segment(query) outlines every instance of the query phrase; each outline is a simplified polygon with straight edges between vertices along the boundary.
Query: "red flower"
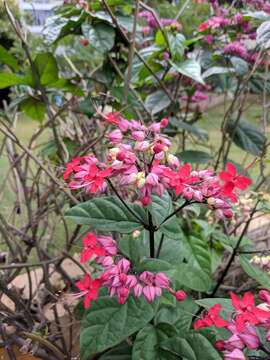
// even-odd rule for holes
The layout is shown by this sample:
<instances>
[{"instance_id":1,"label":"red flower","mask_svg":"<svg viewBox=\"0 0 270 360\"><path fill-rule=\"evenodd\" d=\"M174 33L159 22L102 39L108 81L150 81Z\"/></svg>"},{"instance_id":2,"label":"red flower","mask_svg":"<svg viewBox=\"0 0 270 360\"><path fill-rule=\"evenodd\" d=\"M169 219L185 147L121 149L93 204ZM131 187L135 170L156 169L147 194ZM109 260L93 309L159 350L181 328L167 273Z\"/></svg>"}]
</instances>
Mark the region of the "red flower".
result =
<instances>
[{"instance_id":1,"label":"red flower","mask_svg":"<svg viewBox=\"0 0 270 360\"><path fill-rule=\"evenodd\" d=\"M87 174L82 174L82 177L77 173L75 177L77 181L78 180L82 180L78 182L76 181L71 182L69 185L70 188L75 189L85 187L89 188L87 190L91 193L95 193L99 190L102 190L104 186L105 182L105 178L109 176L112 172L112 168L108 168L104 170L99 170L99 168L94 164L92 164L89 168L89 170Z\"/></svg>"},{"instance_id":2,"label":"red flower","mask_svg":"<svg viewBox=\"0 0 270 360\"><path fill-rule=\"evenodd\" d=\"M108 113L102 117L108 122L116 125L119 125L119 113L117 112L110 112L112 113Z\"/></svg>"},{"instance_id":3,"label":"red flower","mask_svg":"<svg viewBox=\"0 0 270 360\"><path fill-rule=\"evenodd\" d=\"M186 186L193 183L198 181L199 179L198 177L194 176L190 176L191 171L191 167L190 164L185 164L184 166L180 167L177 173L176 173L169 169L164 169L163 174L165 176L169 178L170 180L170 185L175 188L176 192L177 195L182 193Z\"/></svg>"},{"instance_id":4,"label":"red flower","mask_svg":"<svg viewBox=\"0 0 270 360\"><path fill-rule=\"evenodd\" d=\"M204 22L200 24L198 28L199 33L200 32L203 32L209 28L210 26L208 22Z\"/></svg>"},{"instance_id":5,"label":"red flower","mask_svg":"<svg viewBox=\"0 0 270 360\"><path fill-rule=\"evenodd\" d=\"M73 158L71 162L67 163L67 166L65 171L63 175L65 181L66 180L67 180L73 172L75 172L77 167L83 159L83 157L75 157L77 158Z\"/></svg>"},{"instance_id":6,"label":"red flower","mask_svg":"<svg viewBox=\"0 0 270 360\"><path fill-rule=\"evenodd\" d=\"M219 174L219 178L224 181L223 190L223 194L228 197L233 201L237 201L237 198L233 191L234 191L235 187L241 190L245 190L252 182L250 178L244 176L238 175L237 174L237 170L235 166L231 163L228 163L226 167L226 171L221 171Z\"/></svg>"},{"instance_id":7,"label":"red flower","mask_svg":"<svg viewBox=\"0 0 270 360\"><path fill-rule=\"evenodd\" d=\"M94 233L90 232L84 237L83 242L83 246L84 246L83 250L81 254L81 263L85 263L87 261L94 255L101 256L105 256L105 250L100 246L99 245L97 241L97 238Z\"/></svg>"},{"instance_id":8,"label":"red flower","mask_svg":"<svg viewBox=\"0 0 270 360\"><path fill-rule=\"evenodd\" d=\"M255 306L254 295L250 292L246 292L241 300L237 295L231 292L230 295L232 304L236 310L236 315L235 320L237 331L241 331L245 328L247 324L253 324L255 325L259 323L263 320L270 318L270 312L265 311Z\"/></svg>"},{"instance_id":9,"label":"red flower","mask_svg":"<svg viewBox=\"0 0 270 360\"><path fill-rule=\"evenodd\" d=\"M208 312L204 317L204 318L197 320L194 324L194 329L196 330L214 325L217 327L226 327L228 324L228 322L224 320L219 316L219 312L220 312L222 308L220 304L215 304L215 305L211 307L208 311Z\"/></svg>"},{"instance_id":10,"label":"red flower","mask_svg":"<svg viewBox=\"0 0 270 360\"><path fill-rule=\"evenodd\" d=\"M90 307L90 304L91 300L96 300L98 297L98 291L102 284L100 279L97 279L93 280L89 274L85 274L85 275L84 279L77 282L76 281L76 285L81 291L78 296L84 296L84 308L86 309Z\"/></svg>"}]
</instances>

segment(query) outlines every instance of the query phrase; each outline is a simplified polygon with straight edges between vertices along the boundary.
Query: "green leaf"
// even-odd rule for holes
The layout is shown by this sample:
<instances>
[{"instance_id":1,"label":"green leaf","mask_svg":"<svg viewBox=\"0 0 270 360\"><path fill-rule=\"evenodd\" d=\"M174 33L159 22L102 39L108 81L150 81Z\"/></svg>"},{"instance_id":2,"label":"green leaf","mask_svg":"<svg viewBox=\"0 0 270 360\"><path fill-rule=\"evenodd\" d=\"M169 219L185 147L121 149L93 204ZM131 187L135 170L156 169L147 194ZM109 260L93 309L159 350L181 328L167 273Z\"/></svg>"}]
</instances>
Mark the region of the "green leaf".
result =
<instances>
[{"instance_id":1,"label":"green leaf","mask_svg":"<svg viewBox=\"0 0 270 360\"><path fill-rule=\"evenodd\" d=\"M169 119L169 124L178 129L185 130L191 133L198 138L203 141L208 140L208 132L204 129L198 127L179 120L177 118L171 117ZM166 127L165 132L170 134L171 130L167 128Z\"/></svg>"},{"instance_id":2,"label":"green leaf","mask_svg":"<svg viewBox=\"0 0 270 360\"><path fill-rule=\"evenodd\" d=\"M207 153L203 151L191 150L187 150L177 154L180 158L181 160L185 162L192 163L204 164L209 162L212 160L212 156Z\"/></svg>"},{"instance_id":3,"label":"green leaf","mask_svg":"<svg viewBox=\"0 0 270 360\"><path fill-rule=\"evenodd\" d=\"M25 84L25 78L15 75L17 74L9 73L0 73L0 89L1 89L12 86L21 84Z\"/></svg>"},{"instance_id":4,"label":"green leaf","mask_svg":"<svg viewBox=\"0 0 270 360\"><path fill-rule=\"evenodd\" d=\"M234 69L232 68L217 66L213 66L208 69L202 74L203 79L205 79L211 76L215 75L226 74L234 71Z\"/></svg>"},{"instance_id":5,"label":"green leaf","mask_svg":"<svg viewBox=\"0 0 270 360\"><path fill-rule=\"evenodd\" d=\"M198 237L192 236L188 237L188 242L190 246L192 253L192 254L203 271L209 275L211 274L211 258L209 252L210 254L208 243L203 239Z\"/></svg>"},{"instance_id":6,"label":"green leaf","mask_svg":"<svg viewBox=\"0 0 270 360\"><path fill-rule=\"evenodd\" d=\"M211 287L212 283L211 277L201 269L197 262L191 261L189 261L188 264L182 263L178 266L175 277L181 284L186 286L194 290L199 291L205 292L209 291L210 287Z\"/></svg>"},{"instance_id":7,"label":"green leaf","mask_svg":"<svg viewBox=\"0 0 270 360\"><path fill-rule=\"evenodd\" d=\"M132 347L126 343L123 343L119 345L110 350L100 357L99 356L99 360L132 360Z\"/></svg>"},{"instance_id":8,"label":"green leaf","mask_svg":"<svg viewBox=\"0 0 270 360\"><path fill-rule=\"evenodd\" d=\"M177 355L182 358L188 360L221 360L221 357L207 338L199 333L191 332L181 337L175 336L166 340L162 342L160 346L170 352Z\"/></svg>"},{"instance_id":9,"label":"green leaf","mask_svg":"<svg viewBox=\"0 0 270 360\"><path fill-rule=\"evenodd\" d=\"M19 69L19 66L16 59L10 54L10 52L1 45L0 46L0 62L1 62L7 65L12 69L16 71L20 70Z\"/></svg>"},{"instance_id":10,"label":"green leaf","mask_svg":"<svg viewBox=\"0 0 270 360\"><path fill-rule=\"evenodd\" d=\"M159 257L159 259L165 260L165 261L170 263L173 267L173 265L177 265L183 260L184 254L184 248L183 241L181 241L169 238L165 235L161 251ZM162 234L159 232L154 233L156 234L155 241L156 239L156 244L159 244L160 238L162 236L157 236Z\"/></svg>"},{"instance_id":11,"label":"green leaf","mask_svg":"<svg viewBox=\"0 0 270 360\"><path fill-rule=\"evenodd\" d=\"M45 115L46 108L44 103L41 101L31 97L24 100L20 103L20 107L22 111L24 111L26 115L35 120L41 121L44 119Z\"/></svg>"},{"instance_id":12,"label":"green leaf","mask_svg":"<svg viewBox=\"0 0 270 360\"><path fill-rule=\"evenodd\" d=\"M89 45L96 49L98 51L102 53L104 53L110 51L114 45L115 37L115 31L112 26L109 25L104 23L99 23L95 25L85 24L83 24L82 29L83 34L88 41L89 41Z\"/></svg>"},{"instance_id":13,"label":"green leaf","mask_svg":"<svg viewBox=\"0 0 270 360\"><path fill-rule=\"evenodd\" d=\"M166 39L165 39L163 34L161 30L159 30L156 32L155 39L155 43L160 46L165 46L166 44Z\"/></svg>"},{"instance_id":14,"label":"green leaf","mask_svg":"<svg viewBox=\"0 0 270 360\"><path fill-rule=\"evenodd\" d=\"M170 195L166 190L161 197L154 195L152 197L152 201L149 209L153 217L154 224L158 226L165 220L165 218L169 216L174 210ZM183 234L182 230L180 226L179 219L175 216L170 217L165 223L160 226L159 230L166 235L171 238L177 240L182 238Z\"/></svg>"},{"instance_id":15,"label":"green leaf","mask_svg":"<svg viewBox=\"0 0 270 360\"><path fill-rule=\"evenodd\" d=\"M256 36L257 43L259 46L265 49L269 49L270 45L270 21L265 21L267 22L263 22L257 29L257 38Z\"/></svg>"},{"instance_id":16,"label":"green leaf","mask_svg":"<svg viewBox=\"0 0 270 360\"><path fill-rule=\"evenodd\" d=\"M220 360L222 359L220 355L210 342L202 335L198 333L194 332L185 337L192 349L195 354L197 360Z\"/></svg>"},{"instance_id":17,"label":"green leaf","mask_svg":"<svg viewBox=\"0 0 270 360\"><path fill-rule=\"evenodd\" d=\"M125 339L144 327L154 316L156 303L149 305L142 297L136 300L131 295L125 304L119 305L116 298L112 298L108 297L102 297L95 301L87 311L82 322L80 339L81 347L81 360L87 360L95 354L110 348L120 343Z\"/></svg>"},{"instance_id":18,"label":"green leaf","mask_svg":"<svg viewBox=\"0 0 270 360\"><path fill-rule=\"evenodd\" d=\"M246 256L241 255L240 258L240 263L243 269L249 276L255 280L266 289L270 290L270 278L268 274L262 270L257 266L256 265L252 265L249 260Z\"/></svg>"},{"instance_id":19,"label":"green leaf","mask_svg":"<svg viewBox=\"0 0 270 360\"><path fill-rule=\"evenodd\" d=\"M145 105L148 111L150 111L153 115L158 113L166 108L170 105L171 101L170 99L164 91L159 90L149 95L148 95L145 101Z\"/></svg>"},{"instance_id":20,"label":"green leaf","mask_svg":"<svg viewBox=\"0 0 270 360\"><path fill-rule=\"evenodd\" d=\"M178 72L190 78L199 83L204 84L204 81L201 75L201 67L199 62L193 59L189 59L181 63L175 63L170 60L169 61L173 68Z\"/></svg>"},{"instance_id":21,"label":"green leaf","mask_svg":"<svg viewBox=\"0 0 270 360\"><path fill-rule=\"evenodd\" d=\"M47 85L53 83L55 83L58 79L58 68L56 60L52 54L48 52L46 53L39 53L36 57L34 61L34 63L37 69L39 76L41 85Z\"/></svg>"},{"instance_id":22,"label":"green leaf","mask_svg":"<svg viewBox=\"0 0 270 360\"><path fill-rule=\"evenodd\" d=\"M247 74L249 70L249 66L247 62L241 58L234 56L230 58L230 60L234 68L237 75L242 76L246 75Z\"/></svg>"},{"instance_id":23,"label":"green leaf","mask_svg":"<svg viewBox=\"0 0 270 360\"><path fill-rule=\"evenodd\" d=\"M150 324L149 324L141 330L140 331L137 335L133 346L132 355L132 360L156 360L158 357L157 350L158 338L157 333L154 327Z\"/></svg>"},{"instance_id":24,"label":"green leaf","mask_svg":"<svg viewBox=\"0 0 270 360\"><path fill-rule=\"evenodd\" d=\"M187 360L196 360L198 359L195 354L192 348L189 344L188 341L180 337L176 336L163 341L160 345L160 347L165 350L180 357Z\"/></svg>"},{"instance_id":25,"label":"green leaf","mask_svg":"<svg viewBox=\"0 0 270 360\"><path fill-rule=\"evenodd\" d=\"M175 326L176 329L180 332L185 332L189 331L193 320L194 315L198 309L198 307L194 301L190 298L186 298L183 302L176 302L176 305L163 305L159 310L155 318L155 323L168 323Z\"/></svg>"},{"instance_id":26,"label":"green leaf","mask_svg":"<svg viewBox=\"0 0 270 360\"><path fill-rule=\"evenodd\" d=\"M69 218L78 224L83 224L90 225L96 229L103 231L117 231L121 233L130 233L137 229L142 228L142 225L137 218L128 211L125 207L117 198L110 196L107 197L95 198L75 206L66 212L66 217ZM130 209L132 209L135 214L146 222L144 210L139 205L126 202Z\"/></svg>"},{"instance_id":27,"label":"green leaf","mask_svg":"<svg viewBox=\"0 0 270 360\"><path fill-rule=\"evenodd\" d=\"M184 43L185 39L184 35L183 35L179 33L173 34L169 33L168 36L168 41L170 46L170 50L172 59L172 61L176 62L177 61L181 61L183 57L185 49L185 47Z\"/></svg>"},{"instance_id":28,"label":"green leaf","mask_svg":"<svg viewBox=\"0 0 270 360\"><path fill-rule=\"evenodd\" d=\"M146 271L157 272L163 272L167 273L173 270L171 264L163 260L152 258L146 258L148 259L143 259L138 265L138 269L135 270L138 270L140 272Z\"/></svg>"},{"instance_id":29,"label":"green leaf","mask_svg":"<svg viewBox=\"0 0 270 360\"><path fill-rule=\"evenodd\" d=\"M132 360L178 360L175 356L164 350L159 347L160 343L168 339L168 337L176 336L176 329L171 325L167 323L160 323L155 326L149 324L138 333L135 340L132 353Z\"/></svg>"},{"instance_id":30,"label":"green leaf","mask_svg":"<svg viewBox=\"0 0 270 360\"><path fill-rule=\"evenodd\" d=\"M149 256L149 251L147 245L144 241L143 235L142 231L139 237L134 237L131 235L122 236L118 243L118 246L121 252L131 260L135 267L137 266L141 259L142 258Z\"/></svg>"},{"instance_id":31,"label":"green leaf","mask_svg":"<svg viewBox=\"0 0 270 360\"><path fill-rule=\"evenodd\" d=\"M44 41L47 45L50 45L69 34L80 34L81 28L81 24L85 17L84 13L82 11L82 15L77 16L73 16L69 19L58 15L54 16L49 16L46 20L45 26L44 26L42 34L43 35Z\"/></svg>"},{"instance_id":32,"label":"green leaf","mask_svg":"<svg viewBox=\"0 0 270 360\"><path fill-rule=\"evenodd\" d=\"M259 156L262 154L266 140L266 138L262 131L257 127L246 121L242 120L235 126L235 121L231 119L228 123L226 127L226 131L235 144L242 149L251 154L255 156Z\"/></svg>"}]
</instances>

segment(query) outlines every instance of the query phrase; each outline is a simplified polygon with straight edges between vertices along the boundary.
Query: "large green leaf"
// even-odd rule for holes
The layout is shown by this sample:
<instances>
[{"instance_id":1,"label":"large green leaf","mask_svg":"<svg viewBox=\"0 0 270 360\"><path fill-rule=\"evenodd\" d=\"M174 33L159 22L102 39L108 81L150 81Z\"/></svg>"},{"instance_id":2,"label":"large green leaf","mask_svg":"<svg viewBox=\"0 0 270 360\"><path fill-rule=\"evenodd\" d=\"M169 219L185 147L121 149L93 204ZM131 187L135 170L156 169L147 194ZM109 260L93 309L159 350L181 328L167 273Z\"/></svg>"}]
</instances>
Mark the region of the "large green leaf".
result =
<instances>
[{"instance_id":1,"label":"large green leaf","mask_svg":"<svg viewBox=\"0 0 270 360\"><path fill-rule=\"evenodd\" d=\"M204 72L203 71L202 77L205 79L211 76L215 75L226 74L234 71L234 69L232 68L217 66L212 66L209 68Z\"/></svg>"},{"instance_id":2,"label":"large green leaf","mask_svg":"<svg viewBox=\"0 0 270 360\"><path fill-rule=\"evenodd\" d=\"M172 66L174 70L182 74L183 75L188 77L199 83L204 84L204 81L201 74L201 66L199 62L197 60L193 59L189 59L181 63L177 63L177 64L171 61L169 61Z\"/></svg>"},{"instance_id":3,"label":"large green leaf","mask_svg":"<svg viewBox=\"0 0 270 360\"><path fill-rule=\"evenodd\" d=\"M249 276L255 280L261 285L269 290L270 290L270 278L268 274L262 270L257 266L250 263L249 258L243 255L241 255L240 258L240 263L243 269Z\"/></svg>"},{"instance_id":4,"label":"large green leaf","mask_svg":"<svg viewBox=\"0 0 270 360\"><path fill-rule=\"evenodd\" d=\"M242 120L236 125L234 120L229 120L226 127L226 131L236 145L247 152L255 156L260 156L264 148L266 138L262 131L257 127L246 121Z\"/></svg>"},{"instance_id":5,"label":"large green leaf","mask_svg":"<svg viewBox=\"0 0 270 360\"><path fill-rule=\"evenodd\" d=\"M178 267L176 272L175 279L179 281L181 284L186 286L194 290L199 291L205 292L209 291L210 288L212 284L212 280L208 273L204 272L198 264L197 262L193 261L189 261L188 264L184 263L181 263Z\"/></svg>"},{"instance_id":6,"label":"large green leaf","mask_svg":"<svg viewBox=\"0 0 270 360\"><path fill-rule=\"evenodd\" d=\"M112 298L108 297L102 297L93 303L87 312L86 312L82 323L80 340L81 346L81 360L87 360L95 354L103 351L120 343L129 336L133 334L145 326L154 316L156 304L148 304L143 297L136 300L131 296L128 298L127 302L123 305L118 304L116 298Z\"/></svg>"},{"instance_id":7,"label":"large green leaf","mask_svg":"<svg viewBox=\"0 0 270 360\"><path fill-rule=\"evenodd\" d=\"M176 329L171 325L167 323L160 323L155 326L149 324L138 333L135 340L132 353L132 360L177 360L177 357L175 355L160 348L159 344L170 337L175 336L177 333Z\"/></svg>"},{"instance_id":8,"label":"large green leaf","mask_svg":"<svg viewBox=\"0 0 270 360\"><path fill-rule=\"evenodd\" d=\"M188 341L183 338L176 336L175 337L167 339L160 344L161 348L171 353L176 355L182 359L182 358L188 360L197 360L196 356L192 348L188 342Z\"/></svg>"},{"instance_id":9,"label":"large green leaf","mask_svg":"<svg viewBox=\"0 0 270 360\"><path fill-rule=\"evenodd\" d=\"M19 70L19 66L16 59L10 54L10 52L1 45L0 46L0 63L6 64L7 65L14 70L17 71Z\"/></svg>"},{"instance_id":10,"label":"large green leaf","mask_svg":"<svg viewBox=\"0 0 270 360\"><path fill-rule=\"evenodd\" d=\"M170 48L171 56L173 61L181 61L182 58L184 54L185 48L184 42L185 40L185 36L179 33L174 34L170 33L168 35L168 40Z\"/></svg>"},{"instance_id":11,"label":"large green leaf","mask_svg":"<svg viewBox=\"0 0 270 360\"><path fill-rule=\"evenodd\" d=\"M211 271L211 259L209 247L207 242L203 239L198 237L192 236L191 235L188 239L188 243L191 249L193 257L194 257L201 268L206 274L210 275Z\"/></svg>"},{"instance_id":12,"label":"large green leaf","mask_svg":"<svg viewBox=\"0 0 270 360\"><path fill-rule=\"evenodd\" d=\"M182 337L176 336L168 339L162 342L160 346L168 351L178 355L182 358L189 360L221 360L221 357L217 351L213 346L208 339L201 334L195 332L191 332L186 334L187 335Z\"/></svg>"},{"instance_id":13,"label":"large green leaf","mask_svg":"<svg viewBox=\"0 0 270 360\"><path fill-rule=\"evenodd\" d=\"M48 17L42 32L45 43L49 45L62 38L69 34L79 34L81 30L81 24L83 21L85 16L82 12L82 15L74 16L70 18L66 18L58 15Z\"/></svg>"},{"instance_id":14,"label":"large green leaf","mask_svg":"<svg viewBox=\"0 0 270 360\"><path fill-rule=\"evenodd\" d=\"M138 270L140 272L146 271L157 272L162 272L166 273L174 271L173 270L173 268L171 264L163 260L158 259L154 258L146 258L148 259L144 259L138 264L138 268L135 270Z\"/></svg>"},{"instance_id":15,"label":"large green leaf","mask_svg":"<svg viewBox=\"0 0 270 360\"><path fill-rule=\"evenodd\" d=\"M186 150L182 152L178 154L177 154L180 158L182 161L190 163L196 163L201 164L208 163L212 160L212 156L207 153L203 151L193 150Z\"/></svg>"},{"instance_id":16,"label":"large green leaf","mask_svg":"<svg viewBox=\"0 0 270 360\"><path fill-rule=\"evenodd\" d=\"M30 97L21 102L20 105L21 110L25 112L25 114L31 118L31 119L41 121L44 119L45 115L46 108L44 103L41 101L37 99Z\"/></svg>"},{"instance_id":17,"label":"large green leaf","mask_svg":"<svg viewBox=\"0 0 270 360\"><path fill-rule=\"evenodd\" d=\"M248 62L241 58L234 56L229 58L234 68L237 75L242 76L246 75L247 74L249 70L249 66Z\"/></svg>"},{"instance_id":18,"label":"large green leaf","mask_svg":"<svg viewBox=\"0 0 270 360\"><path fill-rule=\"evenodd\" d=\"M159 90L155 92L150 94L146 97L145 104L146 107L148 111L150 111L153 115L158 113L166 108L170 105L171 101L167 94L163 91L161 90Z\"/></svg>"},{"instance_id":19,"label":"large green leaf","mask_svg":"<svg viewBox=\"0 0 270 360\"><path fill-rule=\"evenodd\" d=\"M89 45L96 49L98 51L102 53L104 53L111 50L114 45L115 37L115 31L112 26L109 25L104 23L99 23L95 25L85 24L82 27L82 31L85 37L89 42Z\"/></svg>"},{"instance_id":20,"label":"large green leaf","mask_svg":"<svg viewBox=\"0 0 270 360\"><path fill-rule=\"evenodd\" d=\"M47 52L45 53L39 53L36 57L34 61L34 63L37 69L40 79L41 84L44 85L48 85L48 84L56 82L58 79L58 68L56 60L53 55L52 53Z\"/></svg>"},{"instance_id":21,"label":"large green leaf","mask_svg":"<svg viewBox=\"0 0 270 360\"><path fill-rule=\"evenodd\" d=\"M256 36L257 44L260 46L265 49L269 49L270 45L270 21L265 21L267 22L263 22L257 29L257 38Z\"/></svg>"},{"instance_id":22,"label":"large green leaf","mask_svg":"<svg viewBox=\"0 0 270 360\"><path fill-rule=\"evenodd\" d=\"M158 341L158 336L156 331L154 327L150 324L149 324L141 330L137 335L134 344L132 352L132 360L156 360L158 357L158 351L157 347Z\"/></svg>"},{"instance_id":23,"label":"large green leaf","mask_svg":"<svg viewBox=\"0 0 270 360\"><path fill-rule=\"evenodd\" d=\"M149 250L147 245L150 243L144 239L143 232L141 232L140 236L135 238L131 235L126 235L122 236L120 240L118 242L118 246L122 254L123 254L131 260L134 266L137 266L142 258L145 258L149 256Z\"/></svg>"},{"instance_id":24,"label":"large green leaf","mask_svg":"<svg viewBox=\"0 0 270 360\"><path fill-rule=\"evenodd\" d=\"M163 305L159 310L155 318L155 323L168 323L175 326L176 329L180 332L186 332L190 330L191 324L193 320L194 315L198 309L198 307L194 301L190 298L186 298L184 302L176 302L176 305Z\"/></svg>"},{"instance_id":25,"label":"large green leaf","mask_svg":"<svg viewBox=\"0 0 270 360\"><path fill-rule=\"evenodd\" d=\"M25 78L15 75L17 74L9 73L0 73L0 89L1 89L12 86L26 83Z\"/></svg>"},{"instance_id":26,"label":"large green leaf","mask_svg":"<svg viewBox=\"0 0 270 360\"><path fill-rule=\"evenodd\" d=\"M109 196L107 197L95 198L86 202L77 205L66 212L66 217L69 218L78 224L83 224L90 225L95 228L102 231L117 231L121 233L130 233L135 230L142 228L142 225L136 217L128 211L125 207L116 197ZM127 203L130 209L139 217L145 221L145 212L139 205Z\"/></svg>"},{"instance_id":27,"label":"large green leaf","mask_svg":"<svg viewBox=\"0 0 270 360\"><path fill-rule=\"evenodd\" d=\"M201 360L222 360L221 356L213 346L208 340L207 338L200 334L195 332L192 332L185 337L188 342L192 348L192 349L196 356L196 359Z\"/></svg>"},{"instance_id":28,"label":"large green leaf","mask_svg":"<svg viewBox=\"0 0 270 360\"><path fill-rule=\"evenodd\" d=\"M100 357L99 356L99 360L132 360L132 347L126 343L123 343L119 345L110 350L104 354Z\"/></svg>"},{"instance_id":29,"label":"large green leaf","mask_svg":"<svg viewBox=\"0 0 270 360\"><path fill-rule=\"evenodd\" d=\"M161 197L154 195L152 197L152 201L150 207L150 211L153 217L154 224L158 226L164 221L166 217L173 213L174 210L170 195L166 190ZM172 216L172 217L162 224L159 229L160 231L169 237L177 240L182 238L183 234L182 230L180 226L179 220L176 216Z\"/></svg>"}]
</instances>

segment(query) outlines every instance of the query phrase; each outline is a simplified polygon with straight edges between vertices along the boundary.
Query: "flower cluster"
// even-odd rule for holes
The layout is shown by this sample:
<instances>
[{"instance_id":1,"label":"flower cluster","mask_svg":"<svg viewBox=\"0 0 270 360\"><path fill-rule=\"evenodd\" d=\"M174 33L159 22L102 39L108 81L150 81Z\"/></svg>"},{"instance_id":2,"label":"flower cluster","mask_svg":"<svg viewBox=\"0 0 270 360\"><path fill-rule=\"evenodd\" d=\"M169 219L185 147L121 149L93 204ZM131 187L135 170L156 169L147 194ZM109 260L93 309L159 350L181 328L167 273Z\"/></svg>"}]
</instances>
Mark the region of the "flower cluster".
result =
<instances>
[{"instance_id":1,"label":"flower cluster","mask_svg":"<svg viewBox=\"0 0 270 360\"><path fill-rule=\"evenodd\" d=\"M250 261L251 263L256 265L260 267L260 268L268 273L269 276L270 274L270 257L269 255L265 256L261 256L255 255L255 257L254 255Z\"/></svg>"},{"instance_id":2,"label":"flower cluster","mask_svg":"<svg viewBox=\"0 0 270 360\"><path fill-rule=\"evenodd\" d=\"M207 43L213 45L213 49L217 51L217 54L220 54L220 49L223 48L223 53L227 56L225 57L234 56L239 57L250 63L256 63L259 65L265 65L265 60L258 58L261 56L257 51L254 40L256 40L256 23L246 14L249 12L260 10L270 13L270 5L263 0L255 1L254 0L243 2L242 7L225 7L217 1L212 2L212 7L214 15L204 22L199 25L198 30L199 33L204 36L203 40Z\"/></svg>"},{"instance_id":3,"label":"flower cluster","mask_svg":"<svg viewBox=\"0 0 270 360\"><path fill-rule=\"evenodd\" d=\"M102 271L97 278L93 279L89 274L85 274L84 278L76 283L77 287L82 291L75 295L76 298L84 297L84 304L85 308L89 308L91 300L97 300L99 289L103 286L107 287L110 296L116 296L120 304L124 304L129 295L133 294L136 299L142 296L150 303L154 301L156 297L160 297L165 289L170 292L179 302L186 298L186 293L182 290L175 291L171 288L170 281L166 274L160 272L156 274L148 271L144 271L140 273L135 272L132 268L131 262L126 258L119 254L116 242L111 236L98 236L90 231L83 240L83 249L81 253L81 264L93 259L94 262L102 267Z\"/></svg>"},{"instance_id":4,"label":"flower cluster","mask_svg":"<svg viewBox=\"0 0 270 360\"><path fill-rule=\"evenodd\" d=\"M243 295L242 299L233 293L230 294L231 298L231 303L234 310L230 314L230 318L225 320L219 315L222 309L227 313L228 313L228 309L223 309L221 305L217 304L210 308L205 315L194 323L195 330L212 326L214 326L227 329L230 334L229 338L224 340L218 340L215 345L218 350L223 352L224 358L226 360L245 360L245 350L254 350L263 349L262 340L259 335L259 328L263 330L265 334L265 341L270 341L270 293L264 289L259 292L259 298L264 302L256 306L253 294L248 292Z\"/></svg>"},{"instance_id":5,"label":"flower cluster","mask_svg":"<svg viewBox=\"0 0 270 360\"><path fill-rule=\"evenodd\" d=\"M152 193L161 197L165 190L174 190L177 195L181 195L186 201L204 203L220 218L230 218L232 214L232 202L236 202L238 197L237 189L244 190L252 183L249 178L237 173L236 167L232 163L227 163L227 169L216 176L212 170L192 170L190 164L181 164L180 160L170 152L171 144L170 140L160 132L168 125L168 119L164 118L159 122L155 122L147 126L135 120L129 121L117 113L110 113L106 115L101 114L107 124L117 127L108 134L109 147L105 162L101 162L93 155L75 158L68 164L63 178L69 182L70 189L79 189L84 188L86 192L94 194L98 192L106 192L108 183L112 186L114 181L121 190L129 190L133 200L138 199L144 207L151 202Z\"/></svg>"},{"instance_id":6,"label":"flower cluster","mask_svg":"<svg viewBox=\"0 0 270 360\"><path fill-rule=\"evenodd\" d=\"M146 20L148 27L149 31L148 29L148 33L152 27L152 29L158 28L159 25L156 19L152 13L152 12L145 10L146 11L141 11L138 16ZM174 19L166 18L161 18L160 21L160 25L163 26L172 26L179 31L180 31L182 27L178 21Z\"/></svg>"}]
</instances>

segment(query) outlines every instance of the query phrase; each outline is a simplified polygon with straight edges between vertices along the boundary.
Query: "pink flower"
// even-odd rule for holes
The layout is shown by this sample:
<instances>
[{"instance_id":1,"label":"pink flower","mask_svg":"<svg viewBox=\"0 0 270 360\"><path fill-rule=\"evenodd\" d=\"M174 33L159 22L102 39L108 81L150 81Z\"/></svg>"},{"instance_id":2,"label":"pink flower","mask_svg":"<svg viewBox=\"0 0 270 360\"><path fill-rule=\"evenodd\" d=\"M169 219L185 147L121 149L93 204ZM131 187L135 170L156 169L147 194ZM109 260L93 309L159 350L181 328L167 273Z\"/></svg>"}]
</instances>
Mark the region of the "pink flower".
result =
<instances>
[{"instance_id":1,"label":"pink flower","mask_svg":"<svg viewBox=\"0 0 270 360\"><path fill-rule=\"evenodd\" d=\"M263 301L270 305L270 295L269 291L265 290L260 290L259 293L259 298Z\"/></svg>"},{"instance_id":2,"label":"pink flower","mask_svg":"<svg viewBox=\"0 0 270 360\"><path fill-rule=\"evenodd\" d=\"M239 337L247 347L249 350L253 350L258 348L260 344L260 339L256 330L254 326L249 325L238 335Z\"/></svg>"},{"instance_id":3,"label":"pink flower","mask_svg":"<svg viewBox=\"0 0 270 360\"><path fill-rule=\"evenodd\" d=\"M118 129L117 129L113 131L108 134L109 140L111 143L115 144L121 142L123 138L123 136L122 132Z\"/></svg>"},{"instance_id":4,"label":"pink flower","mask_svg":"<svg viewBox=\"0 0 270 360\"><path fill-rule=\"evenodd\" d=\"M234 334L229 338L229 339L224 342L225 349L229 351L233 351L235 348L239 349L243 349L245 345L239 336L240 335Z\"/></svg>"},{"instance_id":5,"label":"pink flower","mask_svg":"<svg viewBox=\"0 0 270 360\"><path fill-rule=\"evenodd\" d=\"M105 236L101 235L103 236L98 236L97 240L98 240L99 244L100 243L104 250L106 254L107 255L111 256L115 256L117 253L117 248L115 240L110 236Z\"/></svg>"},{"instance_id":6,"label":"pink flower","mask_svg":"<svg viewBox=\"0 0 270 360\"><path fill-rule=\"evenodd\" d=\"M232 350L234 351L229 352L225 352L224 355L224 360L246 360L246 358L244 354L241 350L237 349Z\"/></svg>"},{"instance_id":7,"label":"pink flower","mask_svg":"<svg viewBox=\"0 0 270 360\"><path fill-rule=\"evenodd\" d=\"M169 284L170 282L168 278L164 273L160 272L155 275L155 285L158 287L167 289L169 286Z\"/></svg>"},{"instance_id":8,"label":"pink flower","mask_svg":"<svg viewBox=\"0 0 270 360\"><path fill-rule=\"evenodd\" d=\"M242 58L247 58L248 56L248 52L246 47L238 41L235 41L229 44L224 47L224 53L227 54L231 54L236 55Z\"/></svg>"},{"instance_id":9,"label":"pink flower","mask_svg":"<svg viewBox=\"0 0 270 360\"><path fill-rule=\"evenodd\" d=\"M137 141L143 141L145 139L145 135L144 131L133 131L131 134L132 138Z\"/></svg>"}]
</instances>

